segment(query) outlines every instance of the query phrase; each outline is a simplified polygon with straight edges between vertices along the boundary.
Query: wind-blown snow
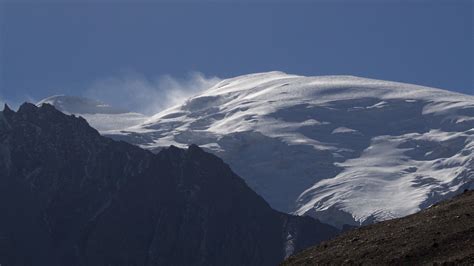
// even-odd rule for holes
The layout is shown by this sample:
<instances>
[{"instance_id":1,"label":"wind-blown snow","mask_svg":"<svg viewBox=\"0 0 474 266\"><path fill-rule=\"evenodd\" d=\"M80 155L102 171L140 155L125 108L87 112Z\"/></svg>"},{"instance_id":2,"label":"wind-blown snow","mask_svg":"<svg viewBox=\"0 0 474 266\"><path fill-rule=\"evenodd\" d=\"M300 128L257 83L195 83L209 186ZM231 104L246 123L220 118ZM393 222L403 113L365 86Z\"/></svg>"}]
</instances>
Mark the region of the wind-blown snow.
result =
<instances>
[{"instance_id":1,"label":"wind-blown snow","mask_svg":"<svg viewBox=\"0 0 474 266\"><path fill-rule=\"evenodd\" d=\"M242 76L222 81L205 91L187 100L184 104L162 111L140 124L124 130L107 131L108 135L154 150L168 145L185 146L192 143L200 145L222 158L276 209L291 213L312 215L333 225L360 224L407 215L473 185L474 175L474 97L467 95L415 85L347 76L306 77L276 72L269 72Z\"/></svg>"},{"instance_id":2,"label":"wind-blown snow","mask_svg":"<svg viewBox=\"0 0 474 266\"><path fill-rule=\"evenodd\" d=\"M132 112L111 106L96 100L81 97L73 96L56 95L44 99L37 103L38 106L47 103L53 105L59 110L67 114L74 114L79 115L86 119L88 123L102 133L108 132L106 131L123 129L140 124L149 118L142 114Z\"/></svg>"}]
</instances>

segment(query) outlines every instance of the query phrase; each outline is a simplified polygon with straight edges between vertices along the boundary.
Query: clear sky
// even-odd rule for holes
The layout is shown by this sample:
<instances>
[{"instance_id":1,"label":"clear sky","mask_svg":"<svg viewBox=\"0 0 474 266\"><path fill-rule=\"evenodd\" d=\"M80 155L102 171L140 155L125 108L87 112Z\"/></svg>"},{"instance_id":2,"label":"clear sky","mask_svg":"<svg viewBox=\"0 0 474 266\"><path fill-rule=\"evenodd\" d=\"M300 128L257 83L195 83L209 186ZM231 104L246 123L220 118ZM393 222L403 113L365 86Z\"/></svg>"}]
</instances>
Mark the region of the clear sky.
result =
<instances>
[{"instance_id":1,"label":"clear sky","mask_svg":"<svg viewBox=\"0 0 474 266\"><path fill-rule=\"evenodd\" d=\"M195 3L185 1L165 2L90 1L85 2L11 1L0 1L0 99L12 101L35 100L54 94L82 95L98 82L132 72L146 79L168 75L184 80L190 72L200 72L207 76L225 78L248 73L275 70L304 75L324 75L343 74L420 84L474 95L473 69L474 59L473 0L433 1L255 1L240 2L235 1Z\"/></svg>"}]
</instances>

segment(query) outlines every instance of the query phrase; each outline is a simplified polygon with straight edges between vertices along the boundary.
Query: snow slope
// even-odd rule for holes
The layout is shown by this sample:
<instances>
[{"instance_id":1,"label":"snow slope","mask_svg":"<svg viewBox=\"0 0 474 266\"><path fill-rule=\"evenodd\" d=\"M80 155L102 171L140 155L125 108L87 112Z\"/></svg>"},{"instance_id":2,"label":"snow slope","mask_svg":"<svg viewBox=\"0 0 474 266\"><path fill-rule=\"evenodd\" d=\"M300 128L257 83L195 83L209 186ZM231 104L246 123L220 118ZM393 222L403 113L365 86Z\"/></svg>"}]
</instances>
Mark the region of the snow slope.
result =
<instances>
[{"instance_id":1,"label":"snow slope","mask_svg":"<svg viewBox=\"0 0 474 266\"><path fill-rule=\"evenodd\" d=\"M154 150L173 144L182 147L195 143L221 157L277 210L301 215L308 214L339 227L345 224L362 224L408 215L474 185L474 97L442 90L407 84L347 76L330 76L308 77L287 74L280 72L269 72L242 76L222 81L211 88L187 100L184 104L163 111L140 124L123 130L107 131L108 135Z\"/></svg>"},{"instance_id":2,"label":"snow slope","mask_svg":"<svg viewBox=\"0 0 474 266\"><path fill-rule=\"evenodd\" d=\"M65 113L79 115L86 119L89 123L89 124L102 133L105 133L110 130L115 130L127 128L131 126L137 125L145 121L148 117L138 113L131 112L118 108L113 107L96 100L81 97L73 96L56 95L44 99L37 103L38 107L44 103L48 103L54 106L59 110Z\"/></svg>"}]
</instances>

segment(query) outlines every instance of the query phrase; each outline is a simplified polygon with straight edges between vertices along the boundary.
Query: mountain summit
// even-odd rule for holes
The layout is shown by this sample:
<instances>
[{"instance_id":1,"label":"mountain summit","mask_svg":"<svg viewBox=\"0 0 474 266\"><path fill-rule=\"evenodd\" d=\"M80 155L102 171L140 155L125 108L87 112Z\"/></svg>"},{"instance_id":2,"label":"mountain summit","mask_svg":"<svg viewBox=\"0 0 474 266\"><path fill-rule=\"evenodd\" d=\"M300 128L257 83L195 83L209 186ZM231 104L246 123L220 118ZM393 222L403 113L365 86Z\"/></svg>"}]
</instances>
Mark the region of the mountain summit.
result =
<instances>
[{"instance_id":1,"label":"mountain summit","mask_svg":"<svg viewBox=\"0 0 474 266\"><path fill-rule=\"evenodd\" d=\"M112 137L130 142L151 150L157 150L170 144L183 147L193 142L222 158L276 209L290 213L313 215L323 221L340 227L344 224L358 225L408 215L474 185L474 96L415 85L347 76L330 76L308 77L275 72L268 72L241 76L225 80L187 100L184 104L162 111L140 125L111 133Z\"/></svg>"}]
</instances>

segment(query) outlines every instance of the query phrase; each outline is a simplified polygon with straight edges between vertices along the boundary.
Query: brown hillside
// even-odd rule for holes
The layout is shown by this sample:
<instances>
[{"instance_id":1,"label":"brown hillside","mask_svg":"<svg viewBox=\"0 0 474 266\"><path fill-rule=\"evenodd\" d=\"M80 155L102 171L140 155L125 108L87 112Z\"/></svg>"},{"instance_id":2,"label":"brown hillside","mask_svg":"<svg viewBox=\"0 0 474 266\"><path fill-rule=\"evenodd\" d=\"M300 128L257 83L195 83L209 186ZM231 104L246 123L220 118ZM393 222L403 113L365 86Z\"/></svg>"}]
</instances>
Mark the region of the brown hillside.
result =
<instances>
[{"instance_id":1,"label":"brown hillside","mask_svg":"<svg viewBox=\"0 0 474 266\"><path fill-rule=\"evenodd\" d=\"M403 265L434 265L438 264L459 265L474 265L474 191L468 191L450 200L440 203L418 213L402 218L386 221L349 231L331 240L324 242L317 246L308 249L287 259L282 265L361 265L384 265L388 264Z\"/></svg>"}]
</instances>

